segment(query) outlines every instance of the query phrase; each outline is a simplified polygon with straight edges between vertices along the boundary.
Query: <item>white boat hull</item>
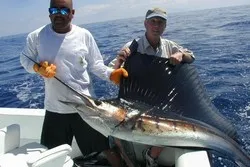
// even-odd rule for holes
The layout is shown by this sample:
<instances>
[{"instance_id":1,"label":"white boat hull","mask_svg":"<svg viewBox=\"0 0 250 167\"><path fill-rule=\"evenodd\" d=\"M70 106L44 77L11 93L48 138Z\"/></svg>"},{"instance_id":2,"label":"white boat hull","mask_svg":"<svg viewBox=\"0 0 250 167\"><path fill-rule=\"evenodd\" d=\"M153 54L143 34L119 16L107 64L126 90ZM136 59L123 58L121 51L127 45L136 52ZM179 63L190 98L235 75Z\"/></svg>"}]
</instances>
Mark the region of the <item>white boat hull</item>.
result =
<instances>
[{"instance_id":1,"label":"white boat hull","mask_svg":"<svg viewBox=\"0 0 250 167\"><path fill-rule=\"evenodd\" d=\"M31 142L36 142L40 143L40 139L43 122L45 113L45 109L39 109L19 108L0 108L0 128L7 126L11 124L19 124L21 128L20 142L20 146ZM71 157L74 158L82 155L79 148L75 140L76 139L73 139L72 146L72 150L73 150L70 154Z\"/></svg>"},{"instance_id":2,"label":"white boat hull","mask_svg":"<svg viewBox=\"0 0 250 167\"><path fill-rule=\"evenodd\" d=\"M44 109L38 109L16 108L0 108L0 128L7 126L11 124L19 124L21 128L20 145L22 145L33 142L40 142L40 138L45 111ZM206 151L198 151L182 149L173 148L169 148L164 150L159 158L159 162L162 164L172 165L175 164L175 167L199 167L201 166L206 167L210 167L210 163ZM72 145L72 151L70 154L71 158L82 156L80 150L74 138L73 140ZM140 160L142 160L142 155L140 154L145 147L139 144L133 144L136 150L136 157Z\"/></svg>"}]
</instances>

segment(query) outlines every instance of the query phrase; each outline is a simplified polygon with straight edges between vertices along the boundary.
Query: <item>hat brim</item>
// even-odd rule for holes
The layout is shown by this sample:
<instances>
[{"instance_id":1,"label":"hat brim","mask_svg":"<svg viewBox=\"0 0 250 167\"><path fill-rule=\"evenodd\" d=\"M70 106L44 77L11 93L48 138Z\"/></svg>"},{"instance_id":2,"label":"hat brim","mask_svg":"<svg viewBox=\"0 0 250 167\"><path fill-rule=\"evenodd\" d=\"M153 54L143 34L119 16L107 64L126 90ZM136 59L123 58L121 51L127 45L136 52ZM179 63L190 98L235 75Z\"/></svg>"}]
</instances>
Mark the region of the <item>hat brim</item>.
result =
<instances>
[{"instance_id":1,"label":"hat brim","mask_svg":"<svg viewBox=\"0 0 250 167\"><path fill-rule=\"evenodd\" d=\"M145 18L148 19L155 17L159 17L163 19L167 20L167 16L165 15L154 13L151 14Z\"/></svg>"}]
</instances>

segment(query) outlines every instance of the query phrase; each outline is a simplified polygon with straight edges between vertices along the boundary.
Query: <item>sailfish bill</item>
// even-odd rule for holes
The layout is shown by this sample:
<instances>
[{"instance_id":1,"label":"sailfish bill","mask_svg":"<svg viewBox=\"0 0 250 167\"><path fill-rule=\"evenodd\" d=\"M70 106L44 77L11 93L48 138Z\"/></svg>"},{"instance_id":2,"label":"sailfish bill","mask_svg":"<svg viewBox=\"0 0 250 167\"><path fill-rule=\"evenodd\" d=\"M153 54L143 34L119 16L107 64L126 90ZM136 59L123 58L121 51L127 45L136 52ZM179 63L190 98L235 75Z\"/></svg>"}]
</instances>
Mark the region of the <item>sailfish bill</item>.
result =
<instances>
[{"instance_id":1,"label":"sailfish bill","mask_svg":"<svg viewBox=\"0 0 250 167\"><path fill-rule=\"evenodd\" d=\"M105 100L99 100L83 95L80 101L71 102L61 101L63 103L71 106L78 110L80 115L88 124L101 133L106 136L112 136L119 139L154 146L166 146L188 148L195 148L203 150L215 150L233 159L240 166L250 166L250 157L240 146L235 128L225 117L223 117L211 102L200 80L197 72L194 66L187 64L182 64L175 66L169 64L168 59L136 53L129 57L126 61L124 66L129 73L129 77L121 79L119 94L118 98Z\"/></svg>"}]
</instances>

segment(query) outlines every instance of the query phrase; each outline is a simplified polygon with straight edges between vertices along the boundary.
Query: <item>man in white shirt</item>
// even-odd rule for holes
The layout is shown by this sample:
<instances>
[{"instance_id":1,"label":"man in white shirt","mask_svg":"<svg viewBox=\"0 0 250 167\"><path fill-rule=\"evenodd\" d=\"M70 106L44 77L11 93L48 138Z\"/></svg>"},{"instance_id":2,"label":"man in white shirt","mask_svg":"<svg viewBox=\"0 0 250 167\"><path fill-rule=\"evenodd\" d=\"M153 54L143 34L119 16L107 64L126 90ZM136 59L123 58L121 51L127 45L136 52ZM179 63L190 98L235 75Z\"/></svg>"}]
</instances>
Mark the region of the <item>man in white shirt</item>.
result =
<instances>
[{"instance_id":1,"label":"man in white shirt","mask_svg":"<svg viewBox=\"0 0 250 167\"><path fill-rule=\"evenodd\" d=\"M74 89L83 94L91 96L90 86L90 80L89 71L101 78L112 81L117 84L122 76L128 76L127 72L122 68L115 70L105 66L102 57L95 41L90 32L71 23L75 12L73 5L72 0L50 0L49 16L52 23L40 28L32 32L27 36L26 45L20 57L21 64L29 73L38 73L44 78L45 84L45 99L44 103L46 111L41 138L41 143L49 148L52 148L65 143L70 145L74 135L83 155L87 155L93 152L99 152L104 151L109 161L112 166L120 166L120 157L114 151L109 148L109 142L107 138L100 133L96 131L86 123L83 120L79 115L76 110L58 101L68 99L75 100L80 99L78 95L68 88L54 77L55 76ZM34 63L34 61L39 63L41 64Z\"/></svg>"}]
</instances>

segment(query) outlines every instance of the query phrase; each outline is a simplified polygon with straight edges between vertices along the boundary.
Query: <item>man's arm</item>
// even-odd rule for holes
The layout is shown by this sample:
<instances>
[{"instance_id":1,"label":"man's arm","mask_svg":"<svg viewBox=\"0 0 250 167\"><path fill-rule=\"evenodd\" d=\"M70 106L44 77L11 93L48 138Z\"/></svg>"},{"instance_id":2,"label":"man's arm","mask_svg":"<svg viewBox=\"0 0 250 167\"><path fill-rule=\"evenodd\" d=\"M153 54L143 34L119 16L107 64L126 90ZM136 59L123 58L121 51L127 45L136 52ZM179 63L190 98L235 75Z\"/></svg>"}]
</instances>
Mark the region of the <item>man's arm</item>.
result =
<instances>
[{"instance_id":1,"label":"man's arm","mask_svg":"<svg viewBox=\"0 0 250 167\"><path fill-rule=\"evenodd\" d=\"M35 73L33 67L35 63L34 62L29 59L31 59L35 61L37 60L37 54L38 56L37 47L37 38L35 33L31 33L27 36L26 41L26 43L24 48L20 55L20 62L21 64L27 72L31 73Z\"/></svg>"},{"instance_id":2,"label":"man's arm","mask_svg":"<svg viewBox=\"0 0 250 167\"><path fill-rule=\"evenodd\" d=\"M182 53L182 61L186 63L191 63L195 60L195 56L194 56L193 52L187 49L182 49L184 48L178 50Z\"/></svg>"},{"instance_id":3,"label":"man's arm","mask_svg":"<svg viewBox=\"0 0 250 167\"><path fill-rule=\"evenodd\" d=\"M110 67L114 69L118 69L118 68L122 67L126 59L131 53L131 52L129 48L130 44L131 46L132 41L127 43L126 43L118 53L115 59L114 59L107 65Z\"/></svg>"},{"instance_id":4,"label":"man's arm","mask_svg":"<svg viewBox=\"0 0 250 167\"><path fill-rule=\"evenodd\" d=\"M182 62L187 63L191 63L195 60L195 56L194 56L193 52L185 48L184 48L176 43L172 41L169 41L170 47L172 51L171 51L172 53L169 58L170 59L170 63L174 65L179 64Z\"/></svg>"}]
</instances>

